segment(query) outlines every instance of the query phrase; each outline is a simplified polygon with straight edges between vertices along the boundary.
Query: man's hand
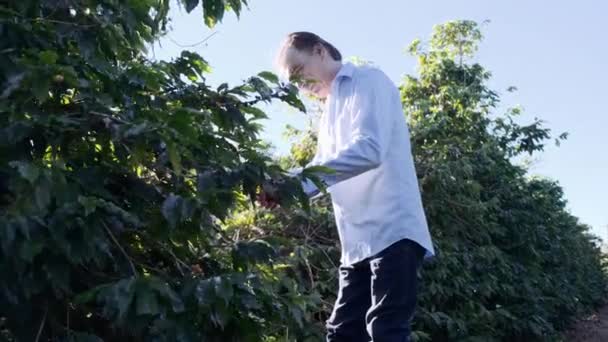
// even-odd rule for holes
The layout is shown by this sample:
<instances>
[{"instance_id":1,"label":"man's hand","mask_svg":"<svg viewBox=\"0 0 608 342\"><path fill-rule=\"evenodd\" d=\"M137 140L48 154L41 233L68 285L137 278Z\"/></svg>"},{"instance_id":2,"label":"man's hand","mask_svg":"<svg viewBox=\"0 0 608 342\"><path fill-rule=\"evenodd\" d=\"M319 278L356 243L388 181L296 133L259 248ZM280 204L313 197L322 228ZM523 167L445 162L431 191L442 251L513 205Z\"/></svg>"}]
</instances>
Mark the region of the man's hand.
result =
<instances>
[{"instance_id":1,"label":"man's hand","mask_svg":"<svg viewBox=\"0 0 608 342\"><path fill-rule=\"evenodd\" d=\"M273 209L278 206L279 202L278 190L276 186L269 183L264 183L262 187L261 193L257 195L257 199L260 204L264 207L268 209Z\"/></svg>"}]
</instances>

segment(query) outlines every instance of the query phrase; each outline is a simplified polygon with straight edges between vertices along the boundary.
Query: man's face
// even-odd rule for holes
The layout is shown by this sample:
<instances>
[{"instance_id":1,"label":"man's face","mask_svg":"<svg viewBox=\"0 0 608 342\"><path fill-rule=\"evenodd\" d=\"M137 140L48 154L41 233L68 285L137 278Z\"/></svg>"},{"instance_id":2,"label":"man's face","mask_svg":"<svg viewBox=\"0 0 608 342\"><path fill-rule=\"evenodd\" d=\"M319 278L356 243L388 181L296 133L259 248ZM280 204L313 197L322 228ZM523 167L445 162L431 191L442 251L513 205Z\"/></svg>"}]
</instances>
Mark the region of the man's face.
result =
<instances>
[{"instance_id":1,"label":"man's face","mask_svg":"<svg viewBox=\"0 0 608 342\"><path fill-rule=\"evenodd\" d=\"M290 48L286 54L286 63L288 70L289 81L294 84L302 91L306 93L311 94L319 98L326 98L329 92L329 85L326 79L324 64L325 60L324 51L314 51L310 53Z\"/></svg>"}]
</instances>

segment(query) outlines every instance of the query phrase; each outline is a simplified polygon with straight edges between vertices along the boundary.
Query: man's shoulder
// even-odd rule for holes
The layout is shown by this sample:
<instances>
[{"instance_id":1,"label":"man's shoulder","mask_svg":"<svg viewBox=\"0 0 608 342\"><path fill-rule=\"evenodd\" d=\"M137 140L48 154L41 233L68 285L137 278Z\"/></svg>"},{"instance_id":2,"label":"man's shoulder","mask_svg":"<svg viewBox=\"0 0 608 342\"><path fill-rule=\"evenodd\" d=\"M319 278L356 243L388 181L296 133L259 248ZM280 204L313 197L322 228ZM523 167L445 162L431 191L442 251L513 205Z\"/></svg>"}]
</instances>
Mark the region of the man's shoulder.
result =
<instances>
[{"instance_id":1,"label":"man's shoulder","mask_svg":"<svg viewBox=\"0 0 608 342\"><path fill-rule=\"evenodd\" d=\"M392 82L385 72L378 67L374 65L368 64L358 65L354 67L353 75L355 79L369 81L373 81L384 82L388 81L392 83Z\"/></svg>"},{"instance_id":2,"label":"man's shoulder","mask_svg":"<svg viewBox=\"0 0 608 342\"><path fill-rule=\"evenodd\" d=\"M368 86L381 87L395 88L396 86L386 73L376 66L372 65L360 65L355 67L353 74L353 79L354 83L359 85L364 84Z\"/></svg>"}]
</instances>

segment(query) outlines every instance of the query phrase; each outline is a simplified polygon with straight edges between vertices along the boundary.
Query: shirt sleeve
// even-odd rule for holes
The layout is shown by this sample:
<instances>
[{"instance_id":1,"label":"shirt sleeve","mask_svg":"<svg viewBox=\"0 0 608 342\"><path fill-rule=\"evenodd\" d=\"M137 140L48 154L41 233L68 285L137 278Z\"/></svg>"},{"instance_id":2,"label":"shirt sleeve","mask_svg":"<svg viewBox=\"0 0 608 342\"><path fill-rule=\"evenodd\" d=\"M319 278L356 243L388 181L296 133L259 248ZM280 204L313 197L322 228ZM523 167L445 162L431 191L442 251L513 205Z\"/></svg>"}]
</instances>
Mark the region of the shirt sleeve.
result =
<instances>
[{"instance_id":1,"label":"shirt sleeve","mask_svg":"<svg viewBox=\"0 0 608 342\"><path fill-rule=\"evenodd\" d=\"M301 182L301 185L303 189L303 190L307 195L308 197L312 197L317 195L321 192L320 191L313 182L307 179L306 179ZM288 170L288 174L291 176L296 176L301 173L303 168L301 167L297 167L299 168L295 168ZM312 166L314 162L310 162L307 166Z\"/></svg>"},{"instance_id":2,"label":"shirt sleeve","mask_svg":"<svg viewBox=\"0 0 608 342\"><path fill-rule=\"evenodd\" d=\"M391 81L379 70L375 70L355 81L352 94L351 128L349 143L330 158L321 162L317 162L313 164L333 169L334 173L323 173L317 174L328 187L378 167L385 160L388 149L388 145L394 125L394 113L390 113L395 89ZM309 181L302 184L309 195L319 190Z\"/></svg>"}]
</instances>

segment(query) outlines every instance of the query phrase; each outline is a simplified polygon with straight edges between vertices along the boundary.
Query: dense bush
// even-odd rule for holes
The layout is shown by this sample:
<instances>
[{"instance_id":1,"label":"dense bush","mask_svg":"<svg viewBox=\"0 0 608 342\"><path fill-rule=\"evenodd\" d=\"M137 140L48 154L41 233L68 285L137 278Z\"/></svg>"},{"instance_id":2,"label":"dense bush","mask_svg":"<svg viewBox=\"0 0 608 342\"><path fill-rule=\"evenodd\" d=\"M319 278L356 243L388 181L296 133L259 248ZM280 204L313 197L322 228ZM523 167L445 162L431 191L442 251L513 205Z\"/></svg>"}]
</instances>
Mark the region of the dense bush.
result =
<instances>
[{"instance_id":1,"label":"dense bush","mask_svg":"<svg viewBox=\"0 0 608 342\"><path fill-rule=\"evenodd\" d=\"M473 337L528 341L554 338L556 330L564 328L577 314L602 300L606 289L606 279L602 267L603 262L597 241L588 232L588 228L566 211L562 190L555 182L528 176L525 169L512 163L512 158L524 153L531 154L542 150L549 137L549 130L538 120L527 126L517 125L512 118L520 112L514 108L504 115L496 115L491 111L497 107L499 96L484 84L491 75L476 63L467 64L466 60L475 52L481 34L475 22L449 22L436 28L427 51L423 51L417 41L409 49L420 61L420 76L406 78L402 90L403 103L411 118L415 153L427 212L441 256L424 271L421 305L417 328L427 333L434 340L450 340Z\"/></svg>"},{"instance_id":2,"label":"dense bush","mask_svg":"<svg viewBox=\"0 0 608 342\"><path fill-rule=\"evenodd\" d=\"M222 230L221 223L234 203L252 200L259 184L269 177L279 181L286 200L296 205L297 196L304 198L297 179L286 178L268 156L258 134L264 113L254 106L261 101L281 100L302 109L302 105L291 86L280 84L272 73L264 72L233 88L224 83L215 89L204 83L208 66L203 58L186 50L172 62L151 62L145 58L144 47L164 32L169 1L147 0L116 1L112 0L44 1L27 0L0 4L0 82L3 86L0 96L0 242L0 328L5 338L23 341L43 340L172 341L254 341L293 334L303 327L302 317L308 303L295 289L297 285L269 261L277 255L274 247L261 239L234 238ZM202 5L205 21L209 26L220 20L227 5L238 14L241 1L205 0ZM184 1L187 11L193 10L199 1Z\"/></svg>"}]
</instances>

